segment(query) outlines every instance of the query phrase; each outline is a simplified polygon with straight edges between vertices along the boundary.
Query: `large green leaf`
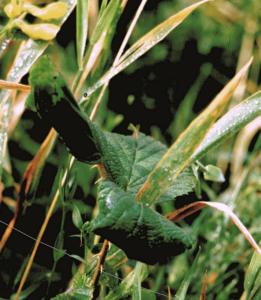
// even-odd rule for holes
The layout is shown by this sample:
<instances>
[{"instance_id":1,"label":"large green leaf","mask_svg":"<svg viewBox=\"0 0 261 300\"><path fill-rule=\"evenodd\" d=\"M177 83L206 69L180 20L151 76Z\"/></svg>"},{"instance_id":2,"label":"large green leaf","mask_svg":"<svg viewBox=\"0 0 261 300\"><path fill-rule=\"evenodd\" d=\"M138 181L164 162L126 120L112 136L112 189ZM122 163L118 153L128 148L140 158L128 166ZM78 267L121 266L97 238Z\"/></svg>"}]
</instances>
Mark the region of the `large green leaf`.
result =
<instances>
[{"instance_id":1,"label":"large green leaf","mask_svg":"<svg viewBox=\"0 0 261 300\"><path fill-rule=\"evenodd\" d=\"M79 160L89 163L103 162L108 178L125 190L135 194L144 182L149 174L167 150L167 147L152 138L140 133L136 133L132 136L126 136L102 131L99 126L91 122L78 105L63 79L54 69L48 57L43 56L35 64L30 73L30 82L35 105L40 116L52 127L56 129L72 153ZM191 171L187 170L181 174L179 178L163 195L162 201L170 200L180 195L190 192L194 186L194 179ZM63 118L59 117L62 112Z\"/></svg>"},{"instance_id":2,"label":"large green leaf","mask_svg":"<svg viewBox=\"0 0 261 300\"><path fill-rule=\"evenodd\" d=\"M100 184L98 192L99 213L95 220L93 220L90 226L91 230L104 238L109 240L123 250L129 258L135 259L149 264L162 263L169 261L172 257L181 253L192 246L192 240L182 229L155 211L144 204L134 200L134 195L129 192L126 192L110 181L104 181Z\"/></svg>"},{"instance_id":3,"label":"large green leaf","mask_svg":"<svg viewBox=\"0 0 261 300\"><path fill-rule=\"evenodd\" d=\"M145 181L148 175L152 170L167 150L166 146L150 137L140 133L135 136L125 136L113 133L108 133L106 132L102 141L101 142L102 155L104 164L108 174L111 174L111 180L118 184L122 188L134 194L136 194L139 189ZM190 169L185 170L162 196L158 201L166 201L171 200L178 196L185 194L193 190L195 184L194 177Z\"/></svg>"}]
</instances>

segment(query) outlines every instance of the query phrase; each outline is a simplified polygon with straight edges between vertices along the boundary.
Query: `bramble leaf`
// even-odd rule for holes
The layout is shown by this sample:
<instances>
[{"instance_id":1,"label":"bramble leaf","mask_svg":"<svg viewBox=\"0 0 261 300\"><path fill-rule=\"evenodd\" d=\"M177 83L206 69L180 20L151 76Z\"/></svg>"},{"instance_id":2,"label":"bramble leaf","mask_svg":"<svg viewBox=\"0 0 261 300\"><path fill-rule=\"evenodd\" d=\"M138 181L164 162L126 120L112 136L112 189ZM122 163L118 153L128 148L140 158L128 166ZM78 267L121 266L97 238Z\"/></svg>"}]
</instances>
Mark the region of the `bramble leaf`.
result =
<instances>
[{"instance_id":1,"label":"bramble leaf","mask_svg":"<svg viewBox=\"0 0 261 300\"><path fill-rule=\"evenodd\" d=\"M192 239L179 227L154 210L141 203L134 200L134 195L124 191L111 181L104 181L100 184L98 192L99 214L92 222L90 226L92 231L115 244L125 252L129 258L135 259L150 264L161 263L165 263L175 256L183 252L192 246Z\"/></svg>"},{"instance_id":2,"label":"bramble leaf","mask_svg":"<svg viewBox=\"0 0 261 300\"><path fill-rule=\"evenodd\" d=\"M56 72L47 56L43 56L33 67L30 74L30 80L36 108L38 113L50 126L54 127L60 135L71 152L77 159L91 164L99 162L104 165L108 178L125 190L135 194L145 181L148 175L152 170L167 150L166 146L150 137L140 133L138 133L132 136L128 136L102 131L100 127L92 122L77 103L62 77ZM186 170L180 176L174 184L170 186L160 201L172 200L176 197L191 192L195 185L193 174L190 170ZM62 112L63 118L59 117Z\"/></svg>"},{"instance_id":3,"label":"bramble leaf","mask_svg":"<svg viewBox=\"0 0 261 300\"><path fill-rule=\"evenodd\" d=\"M102 153L103 162L111 180L127 191L135 195L145 181L148 175L167 150L166 146L150 137L140 133L135 136L126 136L114 133L104 132L103 135L103 139L99 142ZM189 168L188 169L181 173L176 182L170 186L168 190L162 196L159 200L160 202L165 201L172 200L181 195L186 194L192 191L195 185L194 176Z\"/></svg>"}]
</instances>

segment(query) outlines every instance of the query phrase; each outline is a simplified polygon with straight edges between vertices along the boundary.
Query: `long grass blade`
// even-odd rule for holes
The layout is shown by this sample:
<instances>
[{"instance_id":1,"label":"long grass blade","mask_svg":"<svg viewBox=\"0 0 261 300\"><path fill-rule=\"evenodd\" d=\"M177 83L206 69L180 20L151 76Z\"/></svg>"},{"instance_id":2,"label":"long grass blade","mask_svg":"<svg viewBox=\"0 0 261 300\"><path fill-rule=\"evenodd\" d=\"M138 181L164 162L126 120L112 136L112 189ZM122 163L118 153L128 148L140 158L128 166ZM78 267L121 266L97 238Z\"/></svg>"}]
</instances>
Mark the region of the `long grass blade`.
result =
<instances>
[{"instance_id":1,"label":"long grass blade","mask_svg":"<svg viewBox=\"0 0 261 300\"><path fill-rule=\"evenodd\" d=\"M198 160L203 156L210 150L215 147L221 144L229 137L234 134L242 128L261 114L261 91L259 91L231 109L221 118L217 121L209 131L195 152L192 157L192 161Z\"/></svg>"},{"instance_id":2,"label":"long grass blade","mask_svg":"<svg viewBox=\"0 0 261 300\"><path fill-rule=\"evenodd\" d=\"M193 276L194 274L194 272L198 263L199 256L200 252L199 251L195 259L194 260L192 265L189 271L187 271L187 273L181 284L178 289L174 297L174 299L179 300L185 300L186 298L187 292Z\"/></svg>"},{"instance_id":3,"label":"long grass blade","mask_svg":"<svg viewBox=\"0 0 261 300\"><path fill-rule=\"evenodd\" d=\"M77 16L76 25L76 39L77 59L78 66L81 70L82 68L83 58L87 39L88 27L88 5L89 1L87 0L77 0L77 7L76 12Z\"/></svg>"},{"instance_id":4,"label":"long grass blade","mask_svg":"<svg viewBox=\"0 0 261 300\"><path fill-rule=\"evenodd\" d=\"M189 126L179 137L173 145L169 149L150 174L144 184L139 191L136 199L150 205L156 202L159 198L173 183L181 172L193 161L193 154L208 132L211 127L217 119L223 113L227 106L230 98L250 66L251 61L249 61L220 92L210 104Z\"/></svg>"},{"instance_id":5,"label":"long grass blade","mask_svg":"<svg viewBox=\"0 0 261 300\"><path fill-rule=\"evenodd\" d=\"M126 46L133 30L137 22L139 17L143 10L145 5L147 2L147 0L142 0L134 17L126 34L123 40L115 58L113 62L113 66L117 65ZM109 83L109 81L107 81L103 86L95 103L94 108L92 112L92 114L96 114L102 100L104 94Z\"/></svg>"},{"instance_id":6,"label":"long grass blade","mask_svg":"<svg viewBox=\"0 0 261 300\"><path fill-rule=\"evenodd\" d=\"M30 86L24 84L20 84L15 82L12 82L4 80L0 80L0 88L5 89L15 90L19 90L22 91L27 92L31 90Z\"/></svg>"},{"instance_id":7,"label":"long grass blade","mask_svg":"<svg viewBox=\"0 0 261 300\"><path fill-rule=\"evenodd\" d=\"M113 77L126 68L144 54L161 41L174 29L179 25L197 8L201 5L209 1L210 0L203 0L190 6L175 14L157 26L148 33L141 38L122 55L117 65L112 66L110 70L96 83L86 91L86 94L89 95L107 82ZM80 100L84 102L84 97Z\"/></svg>"},{"instance_id":8,"label":"long grass blade","mask_svg":"<svg viewBox=\"0 0 261 300\"><path fill-rule=\"evenodd\" d=\"M238 228L245 238L260 256L261 254L261 249L251 234L239 218L232 210L229 206L223 203L217 202L216 202L197 201L186 206L171 213L166 216L169 220L174 221L178 221L186 217L207 206L213 208L222 212L226 215L230 217L233 222Z\"/></svg>"}]
</instances>

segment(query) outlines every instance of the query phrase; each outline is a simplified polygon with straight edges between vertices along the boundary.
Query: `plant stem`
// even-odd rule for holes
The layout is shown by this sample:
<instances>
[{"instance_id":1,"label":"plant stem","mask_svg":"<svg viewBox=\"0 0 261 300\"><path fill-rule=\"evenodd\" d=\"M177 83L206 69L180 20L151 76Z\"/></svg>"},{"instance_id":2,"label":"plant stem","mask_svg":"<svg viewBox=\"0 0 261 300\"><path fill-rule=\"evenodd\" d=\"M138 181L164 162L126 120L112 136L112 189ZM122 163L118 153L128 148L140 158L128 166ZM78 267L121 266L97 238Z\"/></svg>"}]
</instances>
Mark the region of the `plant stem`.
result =
<instances>
[{"instance_id":1,"label":"plant stem","mask_svg":"<svg viewBox=\"0 0 261 300\"><path fill-rule=\"evenodd\" d=\"M102 248L99 254L99 257L97 266L92 279L93 284L94 288L94 296L96 293L98 288L98 284L100 276L102 271L102 267L106 257L109 247L109 242L108 240L104 240Z\"/></svg>"}]
</instances>

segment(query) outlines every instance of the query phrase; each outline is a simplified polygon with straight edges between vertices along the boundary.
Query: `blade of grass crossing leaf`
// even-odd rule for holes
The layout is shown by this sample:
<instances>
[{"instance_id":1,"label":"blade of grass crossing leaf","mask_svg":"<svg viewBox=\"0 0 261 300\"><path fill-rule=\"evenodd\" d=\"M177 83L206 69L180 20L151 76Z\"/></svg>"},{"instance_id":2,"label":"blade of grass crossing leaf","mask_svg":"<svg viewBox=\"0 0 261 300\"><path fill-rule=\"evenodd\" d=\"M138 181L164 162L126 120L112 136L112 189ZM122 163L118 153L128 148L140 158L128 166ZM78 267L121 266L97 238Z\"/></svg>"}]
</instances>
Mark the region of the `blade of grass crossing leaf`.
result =
<instances>
[{"instance_id":1,"label":"blade of grass crossing leaf","mask_svg":"<svg viewBox=\"0 0 261 300\"><path fill-rule=\"evenodd\" d=\"M213 124L222 113L223 113L227 106L230 98L237 87L241 79L244 75L249 67L251 61L249 61L220 92L204 111L200 114L178 138L165 154L148 177L146 181L137 194L137 200L144 202L150 205L156 202L159 198L169 187L175 181L178 176L192 161L192 155L203 139Z\"/></svg>"},{"instance_id":2,"label":"blade of grass crossing leaf","mask_svg":"<svg viewBox=\"0 0 261 300\"><path fill-rule=\"evenodd\" d=\"M217 121L209 131L193 155L192 161L196 161L206 154L208 151L224 142L230 136L238 131L261 114L261 91L259 91L231 109L221 118Z\"/></svg>"},{"instance_id":3,"label":"blade of grass crossing leaf","mask_svg":"<svg viewBox=\"0 0 261 300\"><path fill-rule=\"evenodd\" d=\"M104 300L117 300L132 294L134 287L135 289L137 271L139 274L139 280L142 281L147 278L148 274L148 266L142 263L137 263L134 270L129 273L114 290L112 290L105 296Z\"/></svg>"},{"instance_id":4,"label":"blade of grass crossing leaf","mask_svg":"<svg viewBox=\"0 0 261 300\"><path fill-rule=\"evenodd\" d=\"M186 8L163 22L149 32L140 39L129 49L122 55L120 60L118 64L110 69L99 81L89 88L86 92L87 96L91 94L117 74L126 68L144 54L166 37L169 33L185 20L196 8L210 0L203 0ZM84 97L80 100L83 101Z\"/></svg>"},{"instance_id":5,"label":"blade of grass crossing leaf","mask_svg":"<svg viewBox=\"0 0 261 300\"><path fill-rule=\"evenodd\" d=\"M88 0L77 0L77 5L76 12L77 16L76 25L76 38L77 58L77 62L80 69L82 69L83 58L84 54L87 37L88 29Z\"/></svg>"}]
</instances>

